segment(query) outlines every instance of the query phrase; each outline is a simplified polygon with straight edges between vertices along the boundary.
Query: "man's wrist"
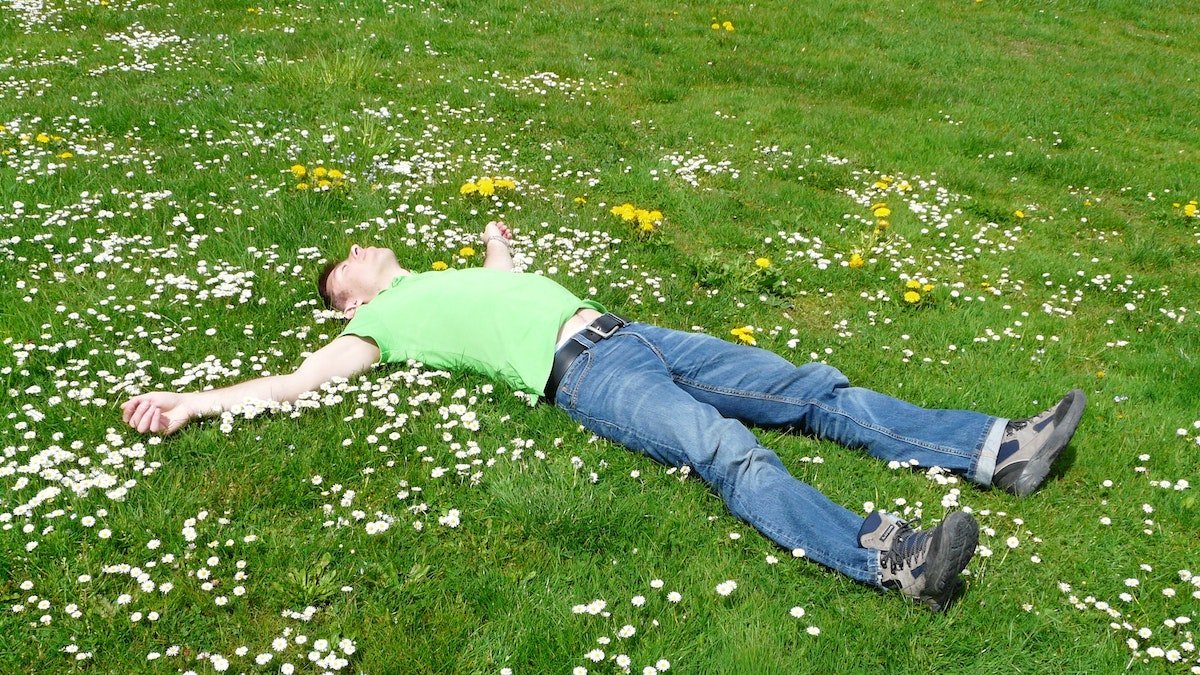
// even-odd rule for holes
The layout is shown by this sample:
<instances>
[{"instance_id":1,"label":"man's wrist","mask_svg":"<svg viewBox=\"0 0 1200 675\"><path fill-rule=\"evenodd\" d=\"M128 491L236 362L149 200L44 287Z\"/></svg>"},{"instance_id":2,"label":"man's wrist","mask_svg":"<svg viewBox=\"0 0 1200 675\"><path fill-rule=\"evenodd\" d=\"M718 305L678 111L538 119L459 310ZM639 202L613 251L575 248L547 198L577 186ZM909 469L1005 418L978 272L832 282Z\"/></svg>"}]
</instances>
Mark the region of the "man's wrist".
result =
<instances>
[{"instance_id":1,"label":"man's wrist","mask_svg":"<svg viewBox=\"0 0 1200 675\"><path fill-rule=\"evenodd\" d=\"M181 404L187 408L189 419L196 418L205 418L219 415L225 410L213 390L190 392L181 395Z\"/></svg>"}]
</instances>

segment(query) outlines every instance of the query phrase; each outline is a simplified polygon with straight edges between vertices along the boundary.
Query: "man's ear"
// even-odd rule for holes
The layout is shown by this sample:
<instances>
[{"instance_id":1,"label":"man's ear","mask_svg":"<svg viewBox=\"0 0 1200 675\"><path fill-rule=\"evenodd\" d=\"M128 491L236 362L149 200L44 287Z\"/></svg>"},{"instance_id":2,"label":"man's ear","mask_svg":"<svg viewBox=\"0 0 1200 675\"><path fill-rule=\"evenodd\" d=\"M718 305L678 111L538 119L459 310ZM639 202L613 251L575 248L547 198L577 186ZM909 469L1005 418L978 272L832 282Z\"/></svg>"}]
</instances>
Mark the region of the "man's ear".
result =
<instances>
[{"instance_id":1,"label":"man's ear","mask_svg":"<svg viewBox=\"0 0 1200 675\"><path fill-rule=\"evenodd\" d=\"M353 319L354 316L359 305L357 303L350 306L343 310L343 313L346 319Z\"/></svg>"}]
</instances>

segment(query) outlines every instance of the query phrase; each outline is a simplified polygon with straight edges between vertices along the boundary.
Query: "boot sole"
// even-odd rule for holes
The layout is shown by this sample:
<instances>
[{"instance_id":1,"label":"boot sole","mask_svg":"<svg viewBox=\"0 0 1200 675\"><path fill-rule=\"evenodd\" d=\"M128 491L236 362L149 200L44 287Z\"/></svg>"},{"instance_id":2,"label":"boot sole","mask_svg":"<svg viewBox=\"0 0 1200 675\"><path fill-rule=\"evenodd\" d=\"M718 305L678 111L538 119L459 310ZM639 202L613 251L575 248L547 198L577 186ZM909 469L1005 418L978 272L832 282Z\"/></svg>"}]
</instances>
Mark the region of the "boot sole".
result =
<instances>
[{"instance_id":1,"label":"boot sole","mask_svg":"<svg viewBox=\"0 0 1200 675\"><path fill-rule=\"evenodd\" d=\"M1015 494L1022 497L1030 495L1042 485L1052 466L1073 436L1081 418L1086 402L1086 395L1080 389L1073 389L1064 398L1067 408L1064 414L1055 423L1055 427L1046 444L1049 450L1037 453L1028 462L1009 490Z\"/></svg>"},{"instance_id":2,"label":"boot sole","mask_svg":"<svg viewBox=\"0 0 1200 675\"><path fill-rule=\"evenodd\" d=\"M973 517L963 512L952 512L939 527L939 533L931 543L929 553L926 560L925 587L918 599L935 612L944 611L958 585L958 576L973 556L978 542L978 527Z\"/></svg>"}]
</instances>

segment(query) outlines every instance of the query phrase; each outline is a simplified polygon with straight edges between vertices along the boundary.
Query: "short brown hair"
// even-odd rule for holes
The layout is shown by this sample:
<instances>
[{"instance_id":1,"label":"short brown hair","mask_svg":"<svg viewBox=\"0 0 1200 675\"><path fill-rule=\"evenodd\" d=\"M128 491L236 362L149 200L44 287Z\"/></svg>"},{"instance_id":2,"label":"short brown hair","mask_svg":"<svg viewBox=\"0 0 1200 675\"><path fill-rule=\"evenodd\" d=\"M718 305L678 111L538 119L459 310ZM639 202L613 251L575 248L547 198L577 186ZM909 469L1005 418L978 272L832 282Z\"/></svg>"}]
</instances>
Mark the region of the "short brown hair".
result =
<instances>
[{"instance_id":1,"label":"short brown hair","mask_svg":"<svg viewBox=\"0 0 1200 675\"><path fill-rule=\"evenodd\" d=\"M317 287L318 293L326 309L338 309L335 304L337 299L331 292L328 285L328 281L331 274L341 261L339 260L333 260L324 266L317 280Z\"/></svg>"}]
</instances>

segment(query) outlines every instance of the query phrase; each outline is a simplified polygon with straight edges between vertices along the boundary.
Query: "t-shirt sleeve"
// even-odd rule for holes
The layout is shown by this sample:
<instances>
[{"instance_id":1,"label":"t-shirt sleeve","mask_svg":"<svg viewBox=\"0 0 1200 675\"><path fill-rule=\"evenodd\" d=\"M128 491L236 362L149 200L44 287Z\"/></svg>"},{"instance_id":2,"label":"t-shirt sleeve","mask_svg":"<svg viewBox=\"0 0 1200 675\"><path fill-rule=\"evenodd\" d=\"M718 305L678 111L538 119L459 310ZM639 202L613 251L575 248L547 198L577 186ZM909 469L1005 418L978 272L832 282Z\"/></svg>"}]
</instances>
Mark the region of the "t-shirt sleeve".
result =
<instances>
[{"instance_id":1,"label":"t-shirt sleeve","mask_svg":"<svg viewBox=\"0 0 1200 675\"><path fill-rule=\"evenodd\" d=\"M380 349L380 362L385 363L394 363L407 361L409 357L409 351L401 341L394 335L389 334L381 322L375 319L373 315L365 315L361 313L353 318L339 335L354 335L369 339Z\"/></svg>"}]
</instances>

